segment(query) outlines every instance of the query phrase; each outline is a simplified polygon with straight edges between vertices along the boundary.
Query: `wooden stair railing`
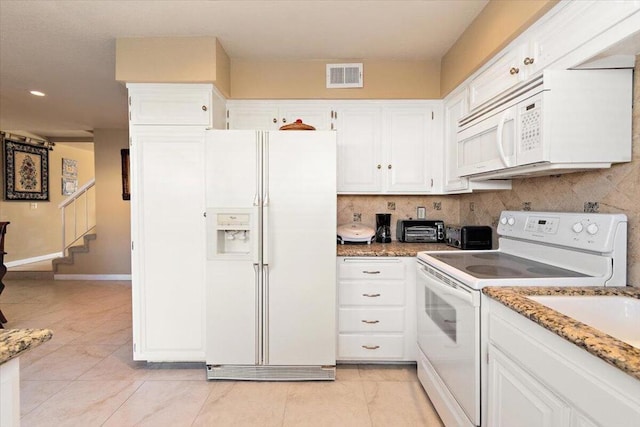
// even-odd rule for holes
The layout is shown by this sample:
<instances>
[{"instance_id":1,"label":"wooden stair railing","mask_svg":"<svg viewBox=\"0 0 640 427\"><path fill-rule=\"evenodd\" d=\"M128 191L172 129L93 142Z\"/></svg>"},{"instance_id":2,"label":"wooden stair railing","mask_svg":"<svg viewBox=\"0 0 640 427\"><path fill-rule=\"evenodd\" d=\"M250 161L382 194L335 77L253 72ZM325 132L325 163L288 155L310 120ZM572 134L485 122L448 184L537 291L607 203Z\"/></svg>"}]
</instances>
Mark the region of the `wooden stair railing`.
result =
<instances>
[{"instance_id":1,"label":"wooden stair railing","mask_svg":"<svg viewBox=\"0 0 640 427\"><path fill-rule=\"evenodd\" d=\"M4 264L4 256L7 252L4 252L4 240L6 232L6 229L10 222L0 222L0 295L6 286L2 283L2 279L5 275L7 271L7 268ZM4 328L3 324L8 321L0 309L0 329Z\"/></svg>"}]
</instances>

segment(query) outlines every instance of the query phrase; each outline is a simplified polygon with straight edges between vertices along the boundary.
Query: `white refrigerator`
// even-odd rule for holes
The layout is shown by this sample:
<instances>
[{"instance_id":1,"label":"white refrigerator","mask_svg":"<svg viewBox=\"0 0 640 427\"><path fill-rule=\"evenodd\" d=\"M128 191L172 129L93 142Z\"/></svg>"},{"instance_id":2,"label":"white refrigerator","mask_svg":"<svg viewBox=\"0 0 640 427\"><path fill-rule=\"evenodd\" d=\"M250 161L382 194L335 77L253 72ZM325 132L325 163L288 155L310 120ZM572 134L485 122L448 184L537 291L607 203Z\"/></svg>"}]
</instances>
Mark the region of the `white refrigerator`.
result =
<instances>
[{"instance_id":1,"label":"white refrigerator","mask_svg":"<svg viewBox=\"0 0 640 427\"><path fill-rule=\"evenodd\" d=\"M336 137L333 131L275 131L207 130L206 147L207 243L207 292L206 359L208 379L282 380L335 380L336 326Z\"/></svg>"}]
</instances>

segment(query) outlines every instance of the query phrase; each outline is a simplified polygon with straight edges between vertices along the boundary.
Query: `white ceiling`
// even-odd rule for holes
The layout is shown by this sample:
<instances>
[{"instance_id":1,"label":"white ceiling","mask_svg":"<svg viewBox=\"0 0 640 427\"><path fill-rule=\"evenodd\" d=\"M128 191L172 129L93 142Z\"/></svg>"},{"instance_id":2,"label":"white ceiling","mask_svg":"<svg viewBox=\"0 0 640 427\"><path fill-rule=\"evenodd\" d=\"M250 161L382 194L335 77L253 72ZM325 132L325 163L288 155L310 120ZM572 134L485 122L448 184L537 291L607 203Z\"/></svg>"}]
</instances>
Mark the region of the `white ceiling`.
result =
<instances>
[{"instance_id":1,"label":"white ceiling","mask_svg":"<svg viewBox=\"0 0 640 427\"><path fill-rule=\"evenodd\" d=\"M442 57L486 4L488 0L353 1L349 0L325 1L205 1L71 0L65 1L43 0L24 1L0 0L0 130L28 130L38 135L57 137L79 137L96 128L127 128L126 88L114 80L116 38L128 37L189 36L217 36L230 58L303 60L316 59L438 59ZM47 93L45 98L34 97L27 92L34 89Z\"/></svg>"}]
</instances>

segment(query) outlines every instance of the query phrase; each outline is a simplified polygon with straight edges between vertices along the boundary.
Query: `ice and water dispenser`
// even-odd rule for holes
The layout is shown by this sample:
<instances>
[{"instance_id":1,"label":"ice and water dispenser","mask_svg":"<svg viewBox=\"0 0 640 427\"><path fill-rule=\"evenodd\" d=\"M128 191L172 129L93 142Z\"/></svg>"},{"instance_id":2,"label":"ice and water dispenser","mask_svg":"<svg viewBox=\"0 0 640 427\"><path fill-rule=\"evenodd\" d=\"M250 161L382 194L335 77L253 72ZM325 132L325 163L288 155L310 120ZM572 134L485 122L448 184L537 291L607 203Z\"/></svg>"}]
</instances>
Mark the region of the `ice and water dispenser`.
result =
<instances>
[{"instance_id":1,"label":"ice and water dispenser","mask_svg":"<svg viewBox=\"0 0 640 427\"><path fill-rule=\"evenodd\" d=\"M235 209L231 210L221 209L207 209L207 259L226 258L224 259L234 258L245 259L251 257L252 245L252 227L253 214L251 209Z\"/></svg>"}]
</instances>

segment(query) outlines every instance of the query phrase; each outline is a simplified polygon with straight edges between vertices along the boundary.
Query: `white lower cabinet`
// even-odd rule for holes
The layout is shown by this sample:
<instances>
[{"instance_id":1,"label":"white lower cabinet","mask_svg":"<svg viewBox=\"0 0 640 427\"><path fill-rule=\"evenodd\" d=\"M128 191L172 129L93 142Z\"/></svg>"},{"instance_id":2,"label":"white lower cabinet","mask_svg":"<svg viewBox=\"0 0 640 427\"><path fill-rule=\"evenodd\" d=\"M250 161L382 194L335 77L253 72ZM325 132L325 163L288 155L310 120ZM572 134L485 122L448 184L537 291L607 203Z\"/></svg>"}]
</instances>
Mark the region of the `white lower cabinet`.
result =
<instances>
[{"instance_id":1,"label":"white lower cabinet","mask_svg":"<svg viewBox=\"0 0 640 427\"><path fill-rule=\"evenodd\" d=\"M638 427L640 418L640 381L506 307L498 302L487 298L489 309L489 353L487 412L487 425L494 427L520 426L589 427L595 426Z\"/></svg>"},{"instance_id":2,"label":"white lower cabinet","mask_svg":"<svg viewBox=\"0 0 640 427\"><path fill-rule=\"evenodd\" d=\"M411 297L415 292L415 258L410 257L392 258L369 258L339 257L337 261L338 287L338 361L392 362L397 361L416 361L416 325L414 301Z\"/></svg>"}]
</instances>

